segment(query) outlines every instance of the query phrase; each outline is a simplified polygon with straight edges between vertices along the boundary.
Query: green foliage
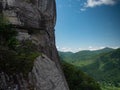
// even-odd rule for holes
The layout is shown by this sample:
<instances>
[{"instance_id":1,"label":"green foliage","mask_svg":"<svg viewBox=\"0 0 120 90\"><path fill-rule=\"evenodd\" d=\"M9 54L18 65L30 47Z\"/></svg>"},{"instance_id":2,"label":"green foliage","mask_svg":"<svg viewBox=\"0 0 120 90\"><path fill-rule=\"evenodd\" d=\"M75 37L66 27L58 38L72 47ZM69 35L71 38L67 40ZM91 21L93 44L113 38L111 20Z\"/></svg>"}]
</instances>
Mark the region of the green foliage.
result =
<instances>
[{"instance_id":1,"label":"green foliage","mask_svg":"<svg viewBox=\"0 0 120 90\"><path fill-rule=\"evenodd\" d=\"M5 20L5 16L4 18L1 14L0 17L0 45L5 46L7 47L8 45L8 47L13 49L18 43L18 41L16 39L17 32L11 28L11 25L5 24L8 22Z\"/></svg>"},{"instance_id":2,"label":"green foliage","mask_svg":"<svg viewBox=\"0 0 120 90\"><path fill-rule=\"evenodd\" d=\"M16 49L16 51L14 50L7 49L6 47L2 48L4 47L0 48L0 54L1 56L0 59L1 57L0 62L0 70L5 72L9 74L15 73L19 73L21 72L25 75L29 74L27 73L30 72L33 66L34 59L41 54L37 53L39 52L35 52L31 50L30 49L32 48L25 46L26 47L22 46L18 46Z\"/></svg>"},{"instance_id":3,"label":"green foliage","mask_svg":"<svg viewBox=\"0 0 120 90\"><path fill-rule=\"evenodd\" d=\"M74 66L65 62L62 62L62 65L65 76L67 80L68 84L70 88L70 90L101 90L99 84L95 82L92 78L87 75L80 70L78 69Z\"/></svg>"},{"instance_id":4,"label":"green foliage","mask_svg":"<svg viewBox=\"0 0 120 90\"><path fill-rule=\"evenodd\" d=\"M33 66L34 59L38 56L41 54L37 52L36 51L36 46L31 42L33 41L27 40L20 42L16 39L17 33L14 29L10 28L12 27L6 23L2 15L0 17L1 22L0 23L0 72L3 71L9 74L18 73L22 73L26 76L31 70Z\"/></svg>"},{"instance_id":5,"label":"green foliage","mask_svg":"<svg viewBox=\"0 0 120 90\"><path fill-rule=\"evenodd\" d=\"M114 50L110 48L105 48L101 50L91 51L87 50L76 52L78 53L64 52L59 52L59 54L62 60L63 60L76 66L81 66L79 67L85 66L89 64L95 63L94 62L99 56L101 54L112 51Z\"/></svg>"},{"instance_id":6,"label":"green foliage","mask_svg":"<svg viewBox=\"0 0 120 90\"><path fill-rule=\"evenodd\" d=\"M101 83L102 90L120 90L120 87L117 87L111 84L105 83Z\"/></svg>"},{"instance_id":7,"label":"green foliage","mask_svg":"<svg viewBox=\"0 0 120 90\"><path fill-rule=\"evenodd\" d=\"M63 60L68 62L80 68L80 69L88 74L103 85L100 86L104 87L103 86L106 88L110 88L108 89L102 89L105 90L119 90L117 89L109 89L112 88L120 88L120 49L115 49L117 50L106 48L102 50L92 51L86 51L85 53L85 50L83 54L83 52L74 53L78 55L74 55L74 56L78 56L77 57L77 58L75 57L75 59L73 58L72 59L74 62L71 62L71 59L69 59L69 57L74 57L73 56L73 54L72 56L69 54L70 56L66 55L63 53L62 53L64 57L62 57ZM66 56L68 56L68 58L66 58ZM89 58L90 57L92 58ZM78 60L77 59L78 57ZM83 59L80 59L81 58Z\"/></svg>"},{"instance_id":8,"label":"green foliage","mask_svg":"<svg viewBox=\"0 0 120 90\"><path fill-rule=\"evenodd\" d=\"M82 71L83 70L88 73L88 74L92 76L97 80L101 82L105 82L109 84L113 85L117 87L120 87L119 82L120 84L120 49L116 49L118 50L115 50L111 52L100 55L96 61L92 64L84 67L82 67Z\"/></svg>"}]
</instances>

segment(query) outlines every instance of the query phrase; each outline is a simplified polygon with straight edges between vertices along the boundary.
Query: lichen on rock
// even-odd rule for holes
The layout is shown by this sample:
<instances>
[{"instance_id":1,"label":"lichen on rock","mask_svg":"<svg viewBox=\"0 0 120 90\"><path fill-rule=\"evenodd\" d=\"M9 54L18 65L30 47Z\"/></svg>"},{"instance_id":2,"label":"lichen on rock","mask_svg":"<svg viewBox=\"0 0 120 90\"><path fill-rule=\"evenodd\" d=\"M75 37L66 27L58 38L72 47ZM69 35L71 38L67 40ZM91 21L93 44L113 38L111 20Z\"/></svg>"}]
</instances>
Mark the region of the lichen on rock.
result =
<instances>
[{"instance_id":1,"label":"lichen on rock","mask_svg":"<svg viewBox=\"0 0 120 90\"><path fill-rule=\"evenodd\" d=\"M16 38L21 44L19 45L18 46L18 52L21 51L25 56L25 51L23 50L29 50L27 51L31 56L34 54L32 52L35 52L39 53L36 59L35 60L33 55L33 65L31 70L27 76L27 78L24 77L24 73L23 72L13 73L9 75L7 72L0 71L0 89L5 90L69 90L69 89L60 66L59 61L58 53L56 49L55 43L55 39L54 28L56 21L56 9L55 0L0 0L0 13L1 13L7 18L9 22L8 24L12 26L10 28L14 29L18 34L16 37ZM26 45L24 42L25 41L26 43L26 40L30 41L35 46L28 48L30 49L34 48L32 49L34 50L30 53L30 50L24 48L27 47L28 47L30 43ZM21 65L24 69L26 72L27 67L24 67L27 65ZM20 51L20 45L22 45L24 43L23 47ZM28 58L29 60L29 56L26 55L26 62ZM16 60L15 64L17 62Z\"/></svg>"}]
</instances>

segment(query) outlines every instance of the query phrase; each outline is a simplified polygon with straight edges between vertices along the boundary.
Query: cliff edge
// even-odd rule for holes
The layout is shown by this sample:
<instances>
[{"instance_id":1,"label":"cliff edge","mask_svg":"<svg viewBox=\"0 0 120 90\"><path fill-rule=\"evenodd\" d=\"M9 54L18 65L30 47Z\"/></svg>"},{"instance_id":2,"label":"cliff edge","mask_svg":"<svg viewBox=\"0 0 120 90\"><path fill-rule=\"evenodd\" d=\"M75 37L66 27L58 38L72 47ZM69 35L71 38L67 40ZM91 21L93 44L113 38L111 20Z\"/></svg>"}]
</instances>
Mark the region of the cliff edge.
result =
<instances>
[{"instance_id":1,"label":"cliff edge","mask_svg":"<svg viewBox=\"0 0 120 90\"><path fill-rule=\"evenodd\" d=\"M69 89L60 66L58 54L55 44L55 37L54 28L56 21L56 9L55 0L0 0L0 14L1 14L6 18L8 22L7 22L14 30L18 32L18 34L16 37L16 39L20 42L31 41L34 45L36 51L40 53L40 55L34 60L33 65L33 66L30 72L28 73L27 78L25 78L22 72L18 73L6 74L8 73L3 71L5 70L0 69L0 90L69 90ZM2 53L1 50L0 53Z\"/></svg>"}]
</instances>

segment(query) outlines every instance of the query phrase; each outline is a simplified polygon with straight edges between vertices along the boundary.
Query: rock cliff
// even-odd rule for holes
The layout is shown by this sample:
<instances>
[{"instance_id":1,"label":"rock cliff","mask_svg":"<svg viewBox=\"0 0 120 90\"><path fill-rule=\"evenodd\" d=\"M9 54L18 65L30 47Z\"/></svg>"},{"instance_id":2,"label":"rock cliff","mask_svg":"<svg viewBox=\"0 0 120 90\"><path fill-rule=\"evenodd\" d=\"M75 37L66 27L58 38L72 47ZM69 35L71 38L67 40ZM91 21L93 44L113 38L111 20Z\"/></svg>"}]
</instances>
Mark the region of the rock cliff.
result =
<instances>
[{"instance_id":1,"label":"rock cliff","mask_svg":"<svg viewBox=\"0 0 120 90\"><path fill-rule=\"evenodd\" d=\"M9 75L6 73L2 71L0 71L0 90L69 90L65 79L60 66L58 54L57 49L56 51L55 40L54 28L56 21L56 9L55 0L0 0L0 13L2 13L12 27L10 28L14 28L18 33L18 35L16 38L21 42L27 40L31 40L36 46L38 52L42 53L41 55L34 60L34 64L32 69L29 73L26 80L26 78L24 78L23 73L20 73Z\"/></svg>"}]
</instances>

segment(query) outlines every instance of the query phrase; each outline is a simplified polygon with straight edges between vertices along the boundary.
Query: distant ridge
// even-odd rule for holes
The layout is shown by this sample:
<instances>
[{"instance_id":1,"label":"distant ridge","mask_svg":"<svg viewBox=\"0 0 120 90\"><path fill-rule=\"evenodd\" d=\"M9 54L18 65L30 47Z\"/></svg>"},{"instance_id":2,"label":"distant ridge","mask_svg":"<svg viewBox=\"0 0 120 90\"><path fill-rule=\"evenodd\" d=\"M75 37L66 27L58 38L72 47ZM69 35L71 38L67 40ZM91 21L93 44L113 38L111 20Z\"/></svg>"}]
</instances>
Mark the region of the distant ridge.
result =
<instances>
[{"instance_id":1,"label":"distant ridge","mask_svg":"<svg viewBox=\"0 0 120 90\"><path fill-rule=\"evenodd\" d=\"M91 60L96 59L94 58L98 56L97 55L104 53L110 52L115 50L115 49L107 47L102 49L92 51L90 50L85 50L74 53L72 52L63 52L59 51L59 55L61 58L62 59L71 63L72 61L72 63L77 61L84 60Z\"/></svg>"},{"instance_id":2,"label":"distant ridge","mask_svg":"<svg viewBox=\"0 0 120 90\"><path fill-rule=\"evenodd\" d=\"M81 50L76 52L68 51L62 51L58 50L59 52L64 53L64 52L67 53L77 53L82 51L86 52L87 51L99 51L103 50L104 51L115 50L115 48L107 47L104 48L95 50L86 50L88 49L84 50ZM117 47L116 49L118 49Z\"/></svg>"},{"instance_id":3,"label":"distant ridge","mask_svg":"<svg viewBox=\"0 0 120 90\"><path fill-rule=\"evenodd\" d=\"M116 49L111 48L107 47L99 50L89 51L91 50L86 50L80 51L76 53L67 53L66 55L66 52L60 53L59 54L62 60L67 62L78 67L80 69L81 69L88 74L98 81L104 85L104 84L110 86L108 85L114 86L119 88L120 86L120 48ZM104 89L107 90L120 90L120 89Z\"/></svg>"}]
</instances>

